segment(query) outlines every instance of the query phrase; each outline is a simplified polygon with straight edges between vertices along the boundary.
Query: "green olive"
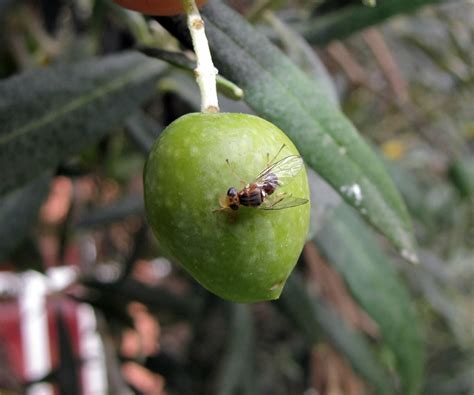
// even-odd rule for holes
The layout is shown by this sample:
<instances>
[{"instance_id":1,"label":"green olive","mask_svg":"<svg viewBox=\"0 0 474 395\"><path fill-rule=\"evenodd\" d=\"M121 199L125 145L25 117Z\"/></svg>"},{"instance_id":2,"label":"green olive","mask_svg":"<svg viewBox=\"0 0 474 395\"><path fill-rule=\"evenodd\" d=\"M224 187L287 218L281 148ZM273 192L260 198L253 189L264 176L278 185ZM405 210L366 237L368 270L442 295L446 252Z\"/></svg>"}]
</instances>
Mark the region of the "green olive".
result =
<instances>
[{"instance_id":1,"label":"green olive","mask_svg":"<svg viewBox=\"0 0 474 395\"><path fill-rule=\"evenodd\" d=\"M292 207L276 210L278 204L272 207L270 203L279 200L310 199L306 172L304 167L285 184L264 199L266 208L240 206L237 211L222 207L222 201L230 187L241 190L270 164L292 155L299 155L297 149L284 133L272 124L258 117L244 114L226 113L209 114L193 113L183 116L170 124L155 143L149 155L144 172L144 190L147 215L152 228L163 250L180 263L201 285L222 298L237 302L253 302L277 299L301 252L308 231L310 208L309 202Z\"/></svg>"}]
</instances>

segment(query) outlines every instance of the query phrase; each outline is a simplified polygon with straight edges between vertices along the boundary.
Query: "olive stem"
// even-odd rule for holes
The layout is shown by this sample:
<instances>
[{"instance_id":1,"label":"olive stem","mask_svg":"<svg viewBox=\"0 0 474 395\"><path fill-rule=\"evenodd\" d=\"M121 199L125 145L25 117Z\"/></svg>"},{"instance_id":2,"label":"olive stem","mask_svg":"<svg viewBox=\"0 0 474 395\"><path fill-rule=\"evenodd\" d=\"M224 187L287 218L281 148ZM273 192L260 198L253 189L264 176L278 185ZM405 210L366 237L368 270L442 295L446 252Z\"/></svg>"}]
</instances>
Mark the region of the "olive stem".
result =
<instances>
[{"instance_id":1,"label":"olive stem","mask_svg":"<svg viewBox=\"0 0 474 395\"><path fill-rule=\"evenodd\" d=\"M195 0L182 0L183 5L187 16L187 24L190 32L197 61L197 66L194 71L197 83L199 87L201 96L201 112L206 113L212 113L219 112L216 84L216 77L218 70L214 67L205 31L203 18L202 20L197 6Z\"/></svg>"}]
</instances>

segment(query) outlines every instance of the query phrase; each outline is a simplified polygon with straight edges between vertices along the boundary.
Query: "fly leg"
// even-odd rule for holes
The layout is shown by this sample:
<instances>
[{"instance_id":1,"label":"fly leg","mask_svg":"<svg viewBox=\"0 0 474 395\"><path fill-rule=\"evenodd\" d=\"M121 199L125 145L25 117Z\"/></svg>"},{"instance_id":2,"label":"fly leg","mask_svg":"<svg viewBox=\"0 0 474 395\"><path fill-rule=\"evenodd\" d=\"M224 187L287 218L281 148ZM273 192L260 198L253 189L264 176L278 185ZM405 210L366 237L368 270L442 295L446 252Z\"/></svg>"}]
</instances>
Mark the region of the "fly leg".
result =
<instances>
[{"instance_id":1,"label":"fly leg","mask_svg":"<svg viewBox=\"0 0 474 395\"><path fill-rule=\"evenodd\" d=\"M216 209L213 210L213 212L227 211L231 210L230 209L227 204L226 199L225 197L220 197L219 199L219 203L220 207Z\"/></svg>"},{"instance_id":2,"label":"fly leg","mask_svg":"<svg viewBox=\"0 0 474 395\"><path fill-rule=\"evenodd\" d=\"M237 211L232 210L224 204L223 204L220 199L219 202L221 207L213 210L212 212L215 213L221 212L225 214L227 217L228 223L231 224L235 223L237 219Z\"/></svg>"}]
</instances>

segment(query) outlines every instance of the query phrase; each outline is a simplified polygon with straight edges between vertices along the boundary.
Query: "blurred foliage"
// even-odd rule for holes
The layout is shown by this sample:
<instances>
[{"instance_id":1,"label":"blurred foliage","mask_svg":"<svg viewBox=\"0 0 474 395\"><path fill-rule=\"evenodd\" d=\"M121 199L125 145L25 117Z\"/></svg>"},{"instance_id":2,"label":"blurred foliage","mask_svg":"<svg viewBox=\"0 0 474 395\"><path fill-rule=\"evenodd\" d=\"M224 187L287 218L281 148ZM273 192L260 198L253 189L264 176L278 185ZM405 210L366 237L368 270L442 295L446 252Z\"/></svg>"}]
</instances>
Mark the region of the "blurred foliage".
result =
<instances>
[{"instance_id":1,"label":"blurred foliage","mask_svg":"<svg viewBox=\"0 0 474 395\"><path fill-rule=\"evenodd\" d=\"M8 272L72 264L81 272L76 289L64 293L91 304L106 319L99 328L109 351L110 388L124 388L122 375L136 393L148 393L116 366L131 361L145 368L150 377L165 377L167 394L263 394L328 393L472 394L474 390L474 160L474 7L470 1L378 1L374 8L359 0L227 1L241 16L214 0L203 10L214 57L222 74L220 104L223 111L256 113L277 123L294 139L307 163L320 174L310 173L313 206L312 233L296 270L279 302L236 306L210 295L163 255L146 225L143 209L141 173L146 153L162 129L177 117L199 108L199 92L190 72L195 60L185 47L188 38L181 19L147 17L122 9L107 0L62 1L24 0L15 2L2 0L0 6L0 162L2 169L0 208L0 269ZM138 302L161 324L160 349L131 356L119 345L128 329L137 325L129 307ZM382 162L404 201L413 222L420 263L416 267L399 258L391 245L364 222L369 211L369 221L401 249L409 247L399 240L410 235L408 216L382 166ZM341 189L355 175L368 184L380 203L361 207ZM324 148L324 138L341 136L342 146ZM0 391L16 388L0 374ZM7 363L0 357L0 372Z\"/></svg>"}]
</instances>

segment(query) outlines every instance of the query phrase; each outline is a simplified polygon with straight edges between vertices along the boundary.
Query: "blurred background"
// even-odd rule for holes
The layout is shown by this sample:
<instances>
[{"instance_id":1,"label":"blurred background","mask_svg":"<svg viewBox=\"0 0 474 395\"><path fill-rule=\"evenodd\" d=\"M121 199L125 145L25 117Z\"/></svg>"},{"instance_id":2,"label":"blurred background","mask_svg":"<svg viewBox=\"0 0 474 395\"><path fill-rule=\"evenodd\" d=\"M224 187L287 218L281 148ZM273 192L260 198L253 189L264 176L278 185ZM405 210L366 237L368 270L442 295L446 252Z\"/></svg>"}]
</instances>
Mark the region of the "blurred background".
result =
<instances>
[{"instance_id":1,"label":"blurred background","mask_svg":"<svg viewBox=\"0 0 474 395\"><path fill-rule=\"evenodd\" d=\"M15 107L7 107L10 81L61 65L74 64L85 74L95 66L85 60L139 50L158 59L156 76L147 99L119 122L106 118L97 139L47 172L0 196L0 394L169 394L354 394L377 393L474 394L474 3L470 1L408 1L378 0L376 5L356 0L230 1L226 3L254 25L324 89L379 154L404 199L413 219L421 263L416 268L400 259L386 241L370 229L317 174L310 172L313 203L313 222L309 241L280 301L239 306L222 300L207 292L161 252L147 224L143 206L142 173L147 151L165 126L183 114L199 110L199 93L191 71L193 56L161 25L170 19L147 17L121 8L107 0L0 0L0 128L15 118ZM254 113L244 101L222 88L221 110ZM34 82L21 85L22 92L37 88ZM38 94L37 102L50 100ZM90 112L91 120L101 115Z\"/></svg>"}]
</instances>

